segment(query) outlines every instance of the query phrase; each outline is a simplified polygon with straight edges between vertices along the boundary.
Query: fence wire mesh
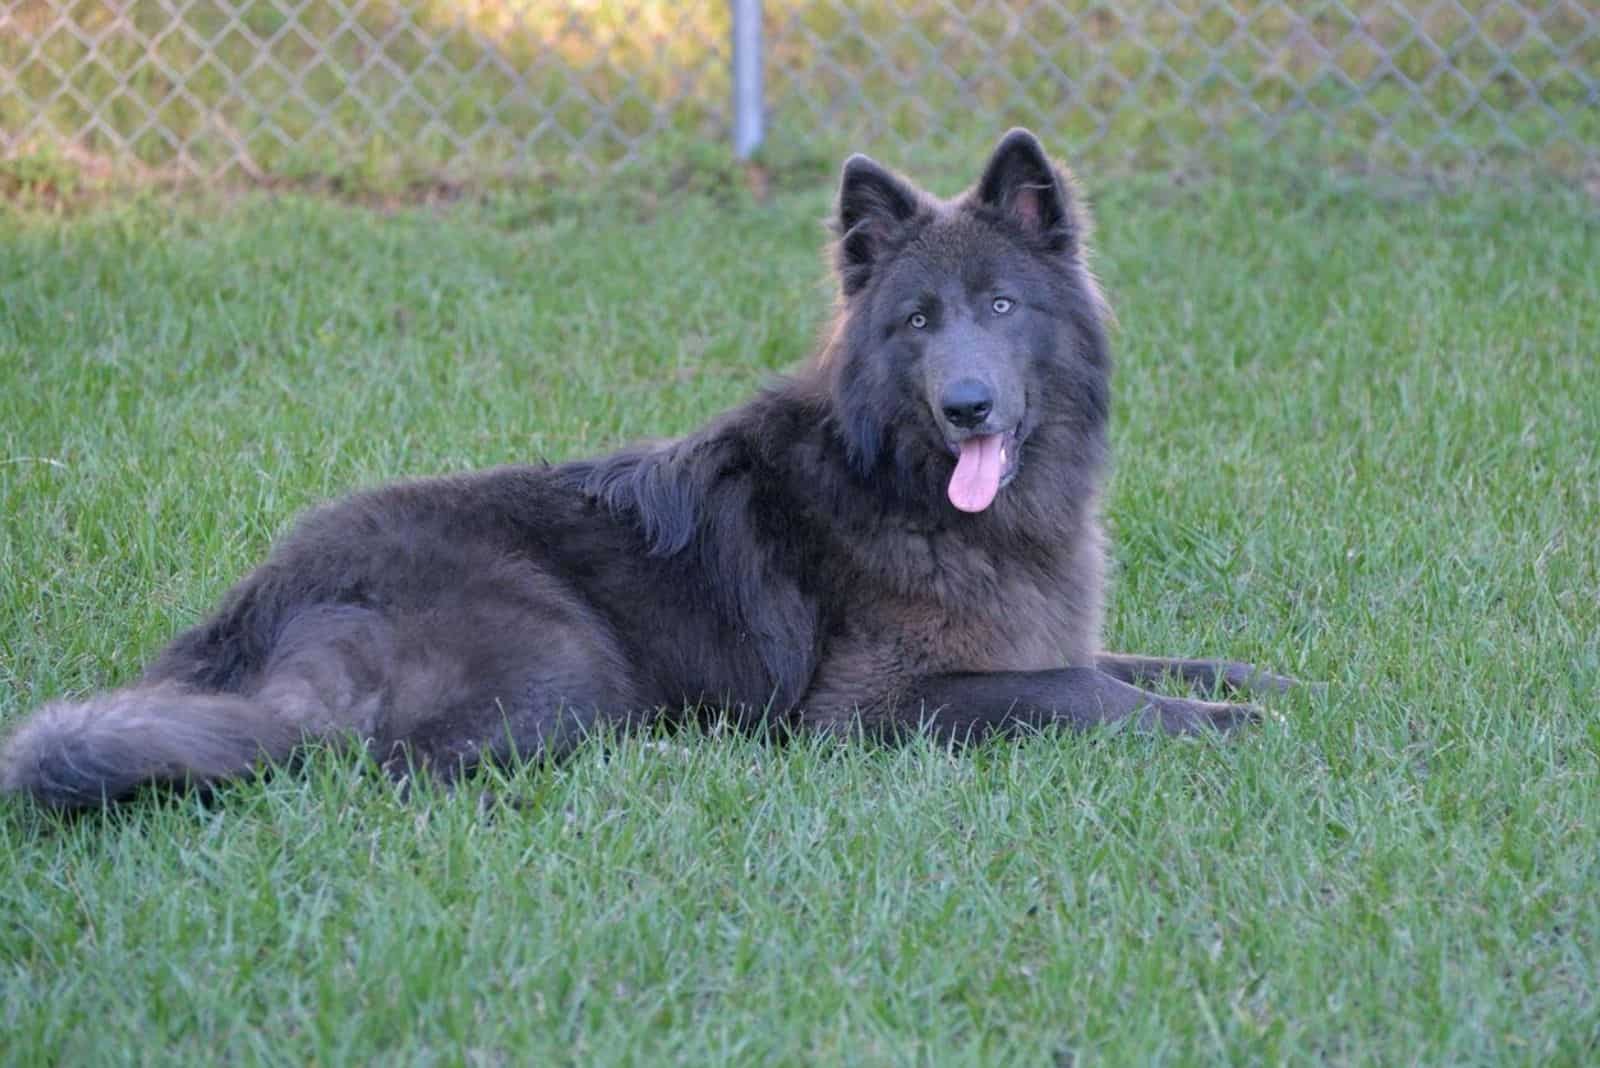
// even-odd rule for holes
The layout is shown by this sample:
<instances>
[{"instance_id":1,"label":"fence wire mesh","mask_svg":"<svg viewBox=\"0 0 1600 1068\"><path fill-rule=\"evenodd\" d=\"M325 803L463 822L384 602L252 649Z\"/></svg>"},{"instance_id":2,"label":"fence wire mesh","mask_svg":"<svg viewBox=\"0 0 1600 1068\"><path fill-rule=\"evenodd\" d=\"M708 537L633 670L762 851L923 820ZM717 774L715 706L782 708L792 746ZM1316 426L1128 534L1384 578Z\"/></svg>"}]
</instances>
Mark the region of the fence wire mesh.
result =
<instances>
[{"instance_id":1,"label":"fence wire mesh","mask_svg":"<svg viewBox=\"0 0 1600 1068\"><path fill-rule=\"evenodd\" d=\"M1191 166L1242 144L1277 143L1309 158L1410 173L1457 169L1526 169L1592 176L1600 172L1600 5L1580 0L1188 0L1013 2L767 0L763 17L768 152L781 156L864 147L898 158L971 150L1010 123L1032 124L1071 157L1154 169ZM721 0L24 0L0 0L0 155L12 160L62 157L92 168L214 179L317 175L360 168L472 175L554 167L601 171L724 147L730 122L731 11Z\"/></svg>"}]
</instances>

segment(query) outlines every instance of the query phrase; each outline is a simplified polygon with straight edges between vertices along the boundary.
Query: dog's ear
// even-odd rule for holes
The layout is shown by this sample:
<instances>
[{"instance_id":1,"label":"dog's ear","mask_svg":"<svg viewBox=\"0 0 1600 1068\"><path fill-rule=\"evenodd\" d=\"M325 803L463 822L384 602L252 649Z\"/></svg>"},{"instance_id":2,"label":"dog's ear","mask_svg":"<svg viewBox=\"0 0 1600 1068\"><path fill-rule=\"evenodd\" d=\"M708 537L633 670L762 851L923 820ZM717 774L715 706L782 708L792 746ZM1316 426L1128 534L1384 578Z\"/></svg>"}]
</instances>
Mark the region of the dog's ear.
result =
<instances>
[{"instance_id":1,"label":"dog's ear","mask_svg":"<svg viewBox=\"0 0 1600 1068\"><path fill-rule=\"evenodd\" d=\"M1050 161L1038 139L1026 129L1015 128L1003 137L992 155L973 195L979 204L996 210L1015 222L1026 232L1041 239L1052 252L1071 252L1077 245L1077 229L1070 189L1064 177Z\"/></svg>"},{"instance_id":2,"label":"dog's ear","mask_svg":"<svg viewBox=\"0 0 1600 1068\"><path fill-rule=\"evenodd\" d=\"M919 194L906 182L864 155L856 154L846 160L842 173L835 226L838 239L837 266L844 295L849 296L859 291L870 279L874 265L896 233L918 213Z\"/></svg>"}]
</instances>

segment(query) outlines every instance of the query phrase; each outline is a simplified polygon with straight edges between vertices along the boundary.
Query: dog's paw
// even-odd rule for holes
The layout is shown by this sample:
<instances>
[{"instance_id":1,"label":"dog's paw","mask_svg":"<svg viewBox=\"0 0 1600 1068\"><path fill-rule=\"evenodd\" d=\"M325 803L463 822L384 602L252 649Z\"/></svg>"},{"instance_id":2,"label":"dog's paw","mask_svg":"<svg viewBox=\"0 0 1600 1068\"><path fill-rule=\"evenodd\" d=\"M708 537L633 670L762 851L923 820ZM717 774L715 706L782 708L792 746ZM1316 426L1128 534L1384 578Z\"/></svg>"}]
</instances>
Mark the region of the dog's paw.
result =
<instances>
[{"instance_id":1,"label":"dog's paw","mask_svg":"<svg viewBox=\"0 0 1600 1068\"><path fill-rule=\"evenodd\" d=\"M1229 689L1237 693L1285 694L1292 690L1303 688L1308 685L1293 677L1269 672L1247 663L1231 662L1224 668L1222 682Z\"/></svg>"},{"instance_id":2,"label":"dog's paw","mask_svg":"<svg viewBox=\"0 0 1600 1068\"><path fill-rule=\"evenodd\" d=\"M1172 699L1165 699L1155 710L1156 723L1151 724L1170 734L1199 734L1216 732L1227 733L1240 728L1257 725L1268 716L1257 706L1238 703Z\"/></svg>"}]
</instances>

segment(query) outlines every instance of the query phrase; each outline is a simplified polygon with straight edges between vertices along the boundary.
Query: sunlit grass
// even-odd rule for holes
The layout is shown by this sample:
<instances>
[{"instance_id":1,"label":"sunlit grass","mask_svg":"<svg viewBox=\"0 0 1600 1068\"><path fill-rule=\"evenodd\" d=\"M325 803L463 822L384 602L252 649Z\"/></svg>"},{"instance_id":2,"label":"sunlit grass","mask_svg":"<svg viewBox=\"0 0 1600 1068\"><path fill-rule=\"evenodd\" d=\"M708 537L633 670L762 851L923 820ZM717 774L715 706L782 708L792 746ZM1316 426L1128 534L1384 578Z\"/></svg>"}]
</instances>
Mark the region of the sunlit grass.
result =
<instances>
[{"instance_id":1,"label":"sunlit grass","mask_svg":"<svg viewBox=\"0 0 1600 1068\"><path fill-rule=\"evenodd\" d=\"M481 811L475 791L399 799L381 776L322 753L301 773L228 789L211 809L184 800L61 825L16 802L0 806L0 1055L5 1063L1283 1063L1592 1063L1597 1051L1600 693L1600 407L1600 226L1578 200L1475 192L1444 199L1391 199L1318 185L1187 188L1098 181L1100 271L1119 311L1111 644L1144 651L1238 656L1329 683L1328 694L1275 702L1284 719L1229 743L1053 736L951 756L932 747L776 746L720 733L619 741L487 786L519 804ZM210 205L150 199L65 220L10 210L0 224L0 720L55 696L125 681L170 633L197 618L305 505L384 478L542 457L558 460L693 427L808 351L828 299L817 252L827 189L753 203L517 200L381 215L319 201L248 198Z\"/></svg>"}]
</instances>

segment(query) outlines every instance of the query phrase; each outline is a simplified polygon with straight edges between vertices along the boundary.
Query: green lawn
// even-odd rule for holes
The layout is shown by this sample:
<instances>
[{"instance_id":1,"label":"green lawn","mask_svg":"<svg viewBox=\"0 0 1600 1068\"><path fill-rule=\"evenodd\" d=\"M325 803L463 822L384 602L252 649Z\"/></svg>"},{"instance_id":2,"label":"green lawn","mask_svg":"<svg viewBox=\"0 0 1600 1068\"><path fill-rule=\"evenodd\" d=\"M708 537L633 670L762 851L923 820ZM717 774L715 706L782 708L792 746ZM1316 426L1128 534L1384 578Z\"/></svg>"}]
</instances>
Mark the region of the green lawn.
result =
<instances>
[{"instance_id":1,"label":"green lawn","mask_svg":"<svg viewBox=\"0 0 1600 1068\"><path fill-rule=\"evenodd\" d=\"M527 770L499 788L526 803L482 814L474 792L400 800L381 777L322 753L305 773L230 788L212 808L184 800L61 824L20 803L0 803L0 1060L12 1064L171 1063L1097 1063L1580 1064L1600 1057L1600 352L1600 220L1576 197L1481 190L1417 199L1284 179L1241 188L1129 183L1098 189L1100 271L1120 312L1111 645L1155 653L1229 654L1330 684L1273 704L1284 718L1229 742L1054 735L965 753L762 743L707 732L589 747L565 767ZM771 200L515 199L383 214L326 201L250 198L176 204L154 198L67 216L0 206L0 721L54 696L127 681L168 634L196 619L306 504L382 478L540 457L559 459L690 428L808 350L830 297L817 252L829 191L820 185Z\"/></svg>"}]
</instances>

